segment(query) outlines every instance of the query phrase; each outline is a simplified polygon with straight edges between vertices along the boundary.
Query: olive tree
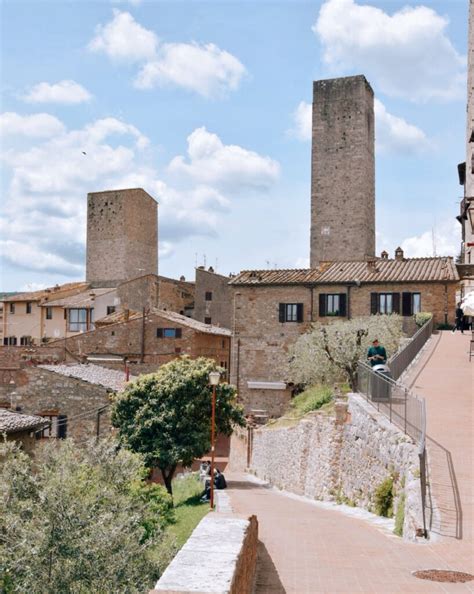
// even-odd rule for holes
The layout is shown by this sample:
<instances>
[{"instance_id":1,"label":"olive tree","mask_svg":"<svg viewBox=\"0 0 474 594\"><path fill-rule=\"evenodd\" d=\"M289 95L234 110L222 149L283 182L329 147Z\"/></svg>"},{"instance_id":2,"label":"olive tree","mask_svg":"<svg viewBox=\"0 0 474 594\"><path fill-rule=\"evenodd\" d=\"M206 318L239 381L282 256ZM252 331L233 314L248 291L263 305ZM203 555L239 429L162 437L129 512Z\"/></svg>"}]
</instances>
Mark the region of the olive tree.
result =
<instances>
[{"instance_id":1,"label":"olive tree","mask_svg":"<svg viewBox=\"0 0 474 594\"><path fill-rule=\"evenodd\" d=\"M169 516L170 497L162 487L160 494L154 485L149 487L142 481L147 471L140 456L125 450L118 451L115 443L106 441L77 448L71 440L52 442L39 448L33 460L11 443L0 439L0 593L34 592L40 594L55 592L79 594L115 592L120 593L144 592L159 575L159 557L168 555L161 545L164 540L162 528Z\"/></svg>"},{"instance_id":2,"label":"olive tree","mask_svg":"<svg viewBox=\"0 0 474 594\"><path fill-rule=\"evenodd\" d=\"M167 490L172 495L172 479L178 464L189 467L194 459L202 457L210 448L211 406L211 389L209 385L209 373L216 369L214 360L205 358L191 359L187 357L182 357L160 367L156 373L140 376L137 381L128 384L124 391L115 397L112 413L112 423L118 428L121 443L126 447L143 455L149 468L156 467L160 469ZM236 403L236 389L231 385L222 382L216 389L216 430L221 434L230 435L234 424L243 425L244 421L241 409Z\"/></svg>"},{"instance_id":3,"label":"olive tree","mask_svg":"<svg viewBox=\"0 0 474 594\"><path fill-rule=\"evenodd\" d=\"M309 332L300 337L291 350L289 379L295 383L305 386L320 383L347 382L352 390L357 390L357 367L359 360L366 358L367 349L376 337L386 349L388 357L398 350L403 333L402 328L402 318L394 314L354 318L350 320L337 320L327 324L315 323Z\"/></svg>"}]
</instances>

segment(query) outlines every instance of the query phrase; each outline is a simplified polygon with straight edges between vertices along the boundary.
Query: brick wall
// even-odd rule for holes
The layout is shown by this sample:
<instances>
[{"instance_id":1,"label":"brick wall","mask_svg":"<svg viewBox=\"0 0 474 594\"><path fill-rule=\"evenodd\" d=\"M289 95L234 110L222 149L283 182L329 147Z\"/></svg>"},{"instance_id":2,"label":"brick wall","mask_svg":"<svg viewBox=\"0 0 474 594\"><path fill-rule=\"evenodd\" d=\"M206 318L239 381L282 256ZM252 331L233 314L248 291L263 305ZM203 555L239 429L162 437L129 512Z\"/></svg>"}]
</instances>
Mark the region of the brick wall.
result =
<instances>
[{"instance_id":1,"label":"brick wall","mask_svg":"<svg viewBox=\"0 0 474 594\"><path fill-rule=\"evenodd\" d=\"M73 437L79 441L96 436L97 418L96 409L110 403L110 394L106 388L62 375L37 367L26 367L15 372L15 385L0 384L0 402L12 402L12 408L21 407L21 413L40 415L47 413L56 413L60 415L67 415L67 437ZM110 432L110 416L108 408L100 417L100 436L104 436Z\"/></svg>"},{"instance_id":2,"label":"brick wall","mask_svg":"<svg viewBox=\"0 0 474 594\"><path fill-rule=\"evenodd\" d=\"M211 323L215 325L227 328L231 328L231 315L232 311L231 302L231 290L228 284L230 279L229 278L201 268L196 268L196 275L195 307L193 315L193 318L204 323ZM211 299L206 299L206 293L211 293Z\"/></svg>"},{"instance_id":3,"label":"brick wall","mask_svg":"<svg viewBox=\"0 0 474 594\"><path fill-rule=\"evenodd\" d=\"M193 283L168 278L159 276L159 305L160 309L172 311L183 315L194 308L194 292L195 288Z\"/></svg>"},{"instance_id":4,"label":"brick wall","mask_svg":"<svg viewBox=\"0 0 474 594\"><path fill-rule=\"evenodd\" d=\"M373 91L363 75L328 80L316 81L313 86L311 211L311 268L317 267L319 261L350 260L363 259L368 255L375 255L375 188Z\"/></svg>"}]
</instances>

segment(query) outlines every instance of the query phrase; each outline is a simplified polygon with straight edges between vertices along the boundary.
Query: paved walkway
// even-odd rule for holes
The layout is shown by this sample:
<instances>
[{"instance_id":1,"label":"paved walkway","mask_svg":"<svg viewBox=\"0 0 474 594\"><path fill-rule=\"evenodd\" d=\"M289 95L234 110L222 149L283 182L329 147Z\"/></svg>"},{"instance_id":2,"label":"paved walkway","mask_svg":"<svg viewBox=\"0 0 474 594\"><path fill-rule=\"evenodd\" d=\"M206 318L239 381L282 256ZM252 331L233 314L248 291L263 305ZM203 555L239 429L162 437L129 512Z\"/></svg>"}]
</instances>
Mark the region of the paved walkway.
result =
<instances>
[{"instance_id":1,"label":"paved walkway","mask_svg":"<svg viewBox=\"0 0 474 594\"><path fill-rule=\"evenodd\" d=\"M469 337L458 334L442 333L433 339L420 361L407 380L413 382L414 390L427 398L432 494L439 501L433 516L433 524L441 535L439 539L428 544L412 544L390 535L360 519L349 517L337 511L325 509L311 503L297 500L248 481L244 475L230 476L228 493L234 510L239 513L258 515L261 545L256 594L292 593L297 594L337 593L375 593L474 592L474 582L462 584L444 584L419 580L411 575L412 571L422 569L450 569L474 573L473 526L473 450L472 446L473 416L473 363L469 366L467 355Z\"/></svg>"}]
</instances>

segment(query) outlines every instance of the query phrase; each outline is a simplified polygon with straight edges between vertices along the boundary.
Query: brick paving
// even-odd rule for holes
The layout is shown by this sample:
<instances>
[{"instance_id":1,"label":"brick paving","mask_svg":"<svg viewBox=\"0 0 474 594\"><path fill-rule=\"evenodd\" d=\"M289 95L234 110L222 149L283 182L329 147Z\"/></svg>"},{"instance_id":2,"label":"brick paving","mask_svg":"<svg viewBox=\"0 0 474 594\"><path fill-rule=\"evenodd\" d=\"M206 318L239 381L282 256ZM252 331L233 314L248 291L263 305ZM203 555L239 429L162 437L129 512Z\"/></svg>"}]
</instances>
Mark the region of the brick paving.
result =
<instances>
[{"instance_id":1,"label":"brick paving","mask_svg":"<svg viewBox=\"0 0 474 594\"><path fill-rule=\"evenodd\" d=\"M426 397L428 412L428 433L432 440L430 450L433 496L438 498L440 515L449 517L437 523L442 535L428 544L408 543L379 529L363 520L292 498L247 480L245 475L229 475L229 496L235 512L245 514L256 513L259 522L260 546L256 594L280 594L284 592L298 594L336 593L401 593L474 592L474 583L450 584L422 581L412 576L410 572L421 569L449 569L474 573L473 526L473 487L474 479L472 438L474 385L473 380L474 362L469 367L467 353L469 337L456 334L442 333L435 337L407 381L411 381L416 392ZM452 478L447 471L447 451L450 455L457 483L462 511L462 523L455 511ZM458 523L462 526L462 539L455 538Z\"/></svg>"}]
</instances>

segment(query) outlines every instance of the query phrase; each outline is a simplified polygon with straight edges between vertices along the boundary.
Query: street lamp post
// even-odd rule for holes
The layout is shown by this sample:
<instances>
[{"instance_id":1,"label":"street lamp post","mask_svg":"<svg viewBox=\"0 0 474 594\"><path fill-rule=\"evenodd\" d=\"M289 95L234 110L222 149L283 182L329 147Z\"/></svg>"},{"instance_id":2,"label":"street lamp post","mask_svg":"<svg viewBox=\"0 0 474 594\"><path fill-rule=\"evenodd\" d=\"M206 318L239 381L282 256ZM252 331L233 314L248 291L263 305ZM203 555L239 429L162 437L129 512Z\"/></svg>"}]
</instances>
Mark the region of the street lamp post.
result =
<instances>
[{"instance_id":1,"label":"street lamp post","mask_svg":"<svg viewBox=\"0 0 474 594\"><path fill-rule=\"evenodd\" d=\"M216 387L219 383L220 377L220 373L217 371L213 371L209 373L209 382L212 387L212 401L211 424L211 463L210 486L210 507L212 511L214 508L214 478L215 456L215 420L216 398Z\"/></svg>"}]
</instances>

